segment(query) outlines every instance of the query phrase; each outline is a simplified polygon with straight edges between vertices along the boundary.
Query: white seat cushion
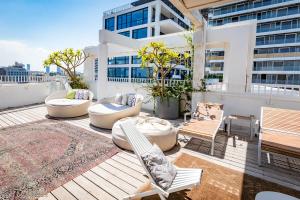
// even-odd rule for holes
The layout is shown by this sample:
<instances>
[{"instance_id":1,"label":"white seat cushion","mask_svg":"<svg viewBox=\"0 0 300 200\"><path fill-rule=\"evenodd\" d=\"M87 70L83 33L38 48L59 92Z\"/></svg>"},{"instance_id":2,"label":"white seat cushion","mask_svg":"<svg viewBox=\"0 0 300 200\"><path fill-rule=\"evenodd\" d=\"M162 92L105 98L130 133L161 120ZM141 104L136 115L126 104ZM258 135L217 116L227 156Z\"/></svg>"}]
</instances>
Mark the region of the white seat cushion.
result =
<instances>
[{"instance_id":1,"label":"white seat cushion","mask_svg":"<svg viewBox=\"0 0 300 200\"><path fill-rule=\"evenodd\" d=\"M64 99L54 99L50 100L46 103L47 105L58 106L74 106L82 104L88 102L88 100L84 100L72 99L68 99L62 98Z\"/></svg>"},{"instance_id":2,"label":"white seat cushion","mask_svg":"<svg viewBox=\"0 0 300 200\"><path fill-rule=\"evenodd\" d=\"M120 104L111 103L108 103L104 104L97 104L93 106L92 105L89 109L89 113L102 114L109 114L116 113L129 108L129 106L120 105Z\"/></svg>"}]
</instances>

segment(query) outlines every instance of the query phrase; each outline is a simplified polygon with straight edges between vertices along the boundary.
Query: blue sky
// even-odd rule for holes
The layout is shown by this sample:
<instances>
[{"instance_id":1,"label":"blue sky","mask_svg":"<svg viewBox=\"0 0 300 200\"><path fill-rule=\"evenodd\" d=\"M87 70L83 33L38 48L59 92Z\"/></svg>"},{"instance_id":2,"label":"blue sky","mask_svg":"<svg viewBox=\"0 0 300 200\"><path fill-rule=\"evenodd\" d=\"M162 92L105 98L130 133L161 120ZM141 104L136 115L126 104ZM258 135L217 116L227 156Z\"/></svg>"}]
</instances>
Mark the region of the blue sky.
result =
<instances>
[{"instance_id":1,"label":"blue sky","mask_svg":"<svg viewBox=\"0 0 300 200\"><path fill-rule=\"evenodd\" d=\"M102 15L103 11L131 2L128 0L0 0L0 66L13 62L13 59L18 59L18 61L26 63L31 62L32 65L39 65L40 61L38 62L33 61L33 58L27 59L25 57L31 57L30 51L37 56L39 60L53 50L63 49L69 47L78 48L82 48L89 45L96 45L98 40L98 31L102 26ZM17 51L14 58L14 49ZM37 69L40 66L32 66ZM23 53L27 55L18 55Z\"/></svg>"}]
</instances>

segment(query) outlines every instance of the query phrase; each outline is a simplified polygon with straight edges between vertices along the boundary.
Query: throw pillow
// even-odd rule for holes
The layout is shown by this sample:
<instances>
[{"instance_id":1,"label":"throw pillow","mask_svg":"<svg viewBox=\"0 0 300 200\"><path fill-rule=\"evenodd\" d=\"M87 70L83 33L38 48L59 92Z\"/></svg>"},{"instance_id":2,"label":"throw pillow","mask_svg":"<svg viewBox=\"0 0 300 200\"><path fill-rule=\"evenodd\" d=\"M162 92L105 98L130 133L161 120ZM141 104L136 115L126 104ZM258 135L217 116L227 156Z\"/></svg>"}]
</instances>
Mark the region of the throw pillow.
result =
<instances>
[{"instance_id":1,"label":"throw pillow","mask_svg":"<svg viewBox=\"0 0 300 200\"><path fill-rule=\"evenodd\" d=\"M75 99L75 97L76 91L72 90L71 90L69 91L68 91L67 95L64 97L67 99Z\"/></svg>"},{"instance_id":2,"label":"throw pillow","mask_svg":"<svg viewBox=\"0 0 300 200\"><path fill-rule=\"evenodd\" d=\"M118 93L117 93L115 97L115 100L114 100L116 104L117 104L121 105L122 103L122 94Z\"/></svg>"},{"instance_id":3,"label":"throw pillow","mask_svg":"<svg viewBox=\"0 0 300 200\"><path fill-rule=\"evenodd\" d=\"M88 100L89 98L89 91L87 90L83 90L83 98L84 100Z\"/></svg>"},{"instance_id":4,"label":"throw pillow","mask_svg":"<svg viewBox=\"0 0 300 200\"><path fill-rule=\"evenodd\" d=\"M75 99L82 100L84 97L84 91L82 90L77 90L75 95Z\"/></svg>"},{"instance_id":5,"label":"throw pillow","mask_svg":"<svg viewBox=\"0 0 300 200\"><path fill-rule=\"evenodd\" d=\"M175 167L167 159L159 147L155 144L154 144L152 148L147 152L144 153L141 157L156 184L160 186L162 189L167 190L171 185L175 177L177 172Z\"/></svg>"},{"instance_id":6,"label":"throw pillow","mask_svg":"<svg viewBox=\"0 0 300 200\"><path fill-rule=\"evenodd\" d=\"M131 107L134 106L135 106L136 98L134 94L130 94L128 97L127 105Z\"/></svg>"},{"instance_id":7,"label":"throw pillow","mask_svg":"<svg viewBox=\"0 0 300 200\"><path fill-rule=\"evenodd\" d=\"M123 105L127 105L127 101L128 97L126 93L125 95L122 95L122 100L121 104Z\"/></svg>"}]
</instances>

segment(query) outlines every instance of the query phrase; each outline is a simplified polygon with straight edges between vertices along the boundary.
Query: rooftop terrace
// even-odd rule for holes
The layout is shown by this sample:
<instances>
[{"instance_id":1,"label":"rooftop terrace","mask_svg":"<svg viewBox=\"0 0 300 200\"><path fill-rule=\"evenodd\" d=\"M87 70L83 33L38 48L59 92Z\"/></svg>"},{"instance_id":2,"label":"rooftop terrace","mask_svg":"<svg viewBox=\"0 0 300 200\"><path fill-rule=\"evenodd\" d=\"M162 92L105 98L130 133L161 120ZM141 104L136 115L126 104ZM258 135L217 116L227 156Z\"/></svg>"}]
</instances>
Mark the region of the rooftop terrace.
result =
<instances>
[{"instance_id":1,"label":"rooftop terrace","mask_svg":"<svg viewBox=\"0 0 300 200\"><path fill-rule=\"evenodd\" d=\"M239 171L253 176L289 187L300 191L300 161L295 159L288 158L280 156L271 156L271 164L267 164L267 158L263 154L263 167L258 167L257 162L257 137L252 141L249 140L249 131L246 127L234 126L232 135L228 137L227 134L220 131L216 139L215 152L215 156L209 156L209 143L196 139L192 139L188 144L183 136L179 136L180 143L173 149L166 153L169 159L173 160L181 154L185 153L225 167L231 169ZM142 168L135 155L130 152L122 151L95 167L59 187L40 199L58 200L77 199L121 199L139 190L148 180L145 176ZM47 111L45 106L41 104L42 105L30 106L18 109L13 109L0 112L0 132L6 128L17 125L47 119ZM87 116L78 118L61 120L73 126L80 127L92 132L111 139L111 131L92 127ZM176 120L171 122L176 126L179 126L183 120ZM230 192L230 188L225 186L224 191ZM150 115L148 112L144 112L140 115ZM240 185L240 190L243 190L243 185ZM220 185L216 187L224 187Z\"/></svg>"}]
</instances>

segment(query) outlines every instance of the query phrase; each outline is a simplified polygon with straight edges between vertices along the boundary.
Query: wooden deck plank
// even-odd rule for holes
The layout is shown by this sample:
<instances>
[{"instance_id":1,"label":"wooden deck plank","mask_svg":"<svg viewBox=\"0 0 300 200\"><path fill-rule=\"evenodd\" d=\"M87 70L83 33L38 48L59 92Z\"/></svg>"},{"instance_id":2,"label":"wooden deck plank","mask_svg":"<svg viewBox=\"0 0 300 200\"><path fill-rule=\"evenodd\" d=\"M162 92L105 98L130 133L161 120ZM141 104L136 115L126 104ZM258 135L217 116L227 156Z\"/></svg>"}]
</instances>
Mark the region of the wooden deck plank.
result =
<instances>
[{"instance_id":1,"label":"wooden deck plank","mask_svg":"<svg viewBox=\"0 0 300 200\"><path fill-rule=\"evenodd\" d=\"M76 198L69 192L64 188L61 186L51 192L52 195L59 200L76 200Z\"/></svg>"},{"instance_id":2,"label":"wooden deck plank","mask_svg":"<svg viewBox=\"0 0 300 200\"><path fill-rule=\"evenodd\" d=\"M74 181L70 181L68 182L62 186L76 197L76 199L81 200L96 200L96 198L94 197L89 193L81 187L76 183Z\"/></svg>"},{"instance_id":3,"label":"wooden deck plank","mask_svg":"<svg viewBox=\"0 0 300 200\"><path fill-rule=\"evenodd\" d=\"M38 200L58 200L50 193L48 193L48 194L42 197L38 198Z\"/></svg>"},{"instance_id":4,"label":"wooden deck plank","mask_svg":"<svg viewBox=\"0 0 300 200\"><path fill-rule=\"evenodd\" d=\"M136 188L140 187L140 186L144 183L135 177L131 176L128 174L124 172L119 169L114 167L106 162L99 164L100 168L101 167L105 170L113 174L121 179L126 182L130 184Z\"/></svg>"},{"instance_id":5,"label":"wooden deck plank","mask_svg":"<svg viewBox=\"0 0 300 200\"><path fill-rule=\"evenodd\" d=\"M6 123L7 125L12 126L16 125L16 123L14 123L8 119L7 120L7 116L5 114L1 114L3 115L0 115L0 119Z\"/></svg>"},{"instance_id":6,"label":"wooden deck plank","mask_svg":"<svg viewBox=\"0 0 300 200\"><path fill-rule=\"evenodd\" d=\"M86 178L82 176L77 176L73 181L75 182L91 194L95 197L100 200L114 200L117 198L115 198L105 191L98 186L93 183Z\"/></svg>"},{"instance_id":7,"label":"wooden deck plank","mask_svg":"<svg viewBox=\"0 0 300 200\"><path fill-rule=\"evenodd\" d=\"M133 163L117 155L116 155L112 157L112 159L131 168L141 173L142 174L146 173L145 172L143 168L139 165Z\"/></svg>"},{"instance_id":8,"label":"wooden deck plank","mask_svg":"<svg viewBox=\"0 0 300 200\"><path fill-rule=\"evenodd\" d=\"M116 161L112 159L109 159L105 161L105 162L127 174L139 180L144 183L149 180L147 179L149 178L147 178L143 175L144 174L139 172L134 169L133 169L126 165Z\"/></svg>"},{"instance_id":9,"label":"wooden deck plank","mask_svg":"<svg viewBox=\"0 0 300 200\"><path fill-rule=\"evenodd\" d=\"M105 191L112 195L114 197L118 199L122 199L127 196L128 196L128 194L121 190L116 186L112 184L106 180L101 177L97 175L93 172L92 171L88 171L83 174L82 175L89 180L95 184L100 187Z\"/></svg>"},{"instance_id":10,"label":"wooden deck plank","mask_svg":"<svg viewBox=\"0 0 300 200\"><path fill-rule=\"evenodd\" d=\"M98 166L91 169L91 171L92 171L96 174L104 179L109 181L112 184L116 186L120 189L128 194L131 194L137 191L137 188L136 188L130 184L115 176L111 173L110 173L102 168Z\"/></svg>"}]
</instances>

